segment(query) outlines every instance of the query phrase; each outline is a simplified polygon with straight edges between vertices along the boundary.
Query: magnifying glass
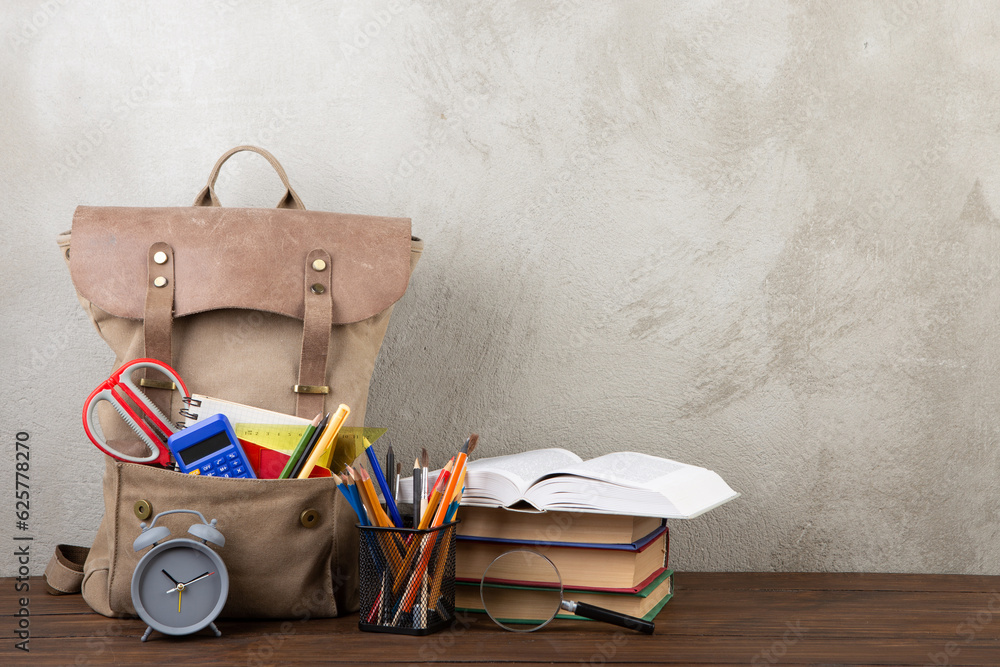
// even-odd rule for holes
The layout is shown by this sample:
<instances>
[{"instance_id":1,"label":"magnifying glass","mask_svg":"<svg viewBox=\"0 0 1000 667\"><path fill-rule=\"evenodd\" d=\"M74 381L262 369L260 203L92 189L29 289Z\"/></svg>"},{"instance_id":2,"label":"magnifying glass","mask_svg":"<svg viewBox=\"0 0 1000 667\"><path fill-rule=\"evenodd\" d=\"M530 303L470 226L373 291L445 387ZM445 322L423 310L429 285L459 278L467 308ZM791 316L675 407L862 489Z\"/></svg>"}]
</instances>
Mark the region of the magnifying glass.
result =
<instances>
[{"instance_id":1,"label":"magnifying glass","mask_svg":"<svg viewBox=\"0 0 1000 667\"><path fill-rule=\"evenodd\" d=\"M493 560L484 573L480 585L480 590L483 607L492 620L504 629L515 632L532 632L544 627L562 612L612 624L647 634L653 634L654 623L586 603L564 599L562 581L557 567L549 558L538 552L525 549L519 549L506 552ZM535 582L530 587L513 583L522 579L525 572L531 572Z\"/></svg>"}]
</instances>

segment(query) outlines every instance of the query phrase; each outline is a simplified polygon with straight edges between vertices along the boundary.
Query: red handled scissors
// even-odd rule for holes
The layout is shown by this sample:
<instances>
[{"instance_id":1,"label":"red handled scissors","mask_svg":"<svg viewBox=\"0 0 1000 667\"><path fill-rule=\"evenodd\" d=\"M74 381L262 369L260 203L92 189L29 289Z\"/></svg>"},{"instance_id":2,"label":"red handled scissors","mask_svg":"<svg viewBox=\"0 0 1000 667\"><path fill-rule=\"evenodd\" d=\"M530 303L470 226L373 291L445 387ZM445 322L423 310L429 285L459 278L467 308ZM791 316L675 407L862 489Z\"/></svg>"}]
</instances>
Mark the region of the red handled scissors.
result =
<instances>
[{"instance_id":1,"label":"red handled scissors","mask_svg":"<svg viewBox=\"0 0 1000 667\"><path fill-rule=\"evenodd\" d=\"M127 362L113 372L111 376L97 387L86 400L83 410L83 425L88 436L97 447L107 454L119 460L142 464L155 463L166 466L170 464L170 452L166 445L167 438L179 429L162 413L132 380L132 372L144 368L153 369L167 376L181 393L183 398L190 398L186 387L176 371L169 366L156 360L143 358ZM102 401L107 401L147 446L151 453L147 456L132 456L111 448L96 427L96 405Z\"/></svg>"}]
</instances>

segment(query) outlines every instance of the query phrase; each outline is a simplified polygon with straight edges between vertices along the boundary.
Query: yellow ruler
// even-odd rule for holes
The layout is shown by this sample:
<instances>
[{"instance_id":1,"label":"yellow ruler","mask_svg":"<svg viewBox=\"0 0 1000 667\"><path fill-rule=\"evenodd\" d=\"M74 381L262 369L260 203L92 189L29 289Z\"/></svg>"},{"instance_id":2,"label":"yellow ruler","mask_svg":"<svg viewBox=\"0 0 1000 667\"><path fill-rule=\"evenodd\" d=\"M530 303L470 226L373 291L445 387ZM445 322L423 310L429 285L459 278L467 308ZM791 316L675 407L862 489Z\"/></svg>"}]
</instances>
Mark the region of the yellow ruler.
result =
<instances>
[{"instance_id":1,"label":"yellow ruler","mask_svg":"<svg viewBox=\"0 0 1000 667\"><path fill-rule=\"evenodd\" d=\"M369 446L380 438L388 430L384 428L359 427L343 427L338 435L336 443L329 453L318 463L338 472L351 463ZM267 448L277 450L289 455L295 448L305 430L305 426L236 423L234 427L237 437ZM334 462L332 468L331 458Z\"/></svg>"},{"instance_id":2,"label":"yellow ruler","mask_svg":"<svg viewBox=\"0 0 1000 667\"><path fill-rule=\"evenodd\" d=\"M298 426L263 424L257 424L235 423L234 427L237 437L252 442L261 446L289 453L295 448L305 430L306 426Z\"/></svg>"}]
</instances>

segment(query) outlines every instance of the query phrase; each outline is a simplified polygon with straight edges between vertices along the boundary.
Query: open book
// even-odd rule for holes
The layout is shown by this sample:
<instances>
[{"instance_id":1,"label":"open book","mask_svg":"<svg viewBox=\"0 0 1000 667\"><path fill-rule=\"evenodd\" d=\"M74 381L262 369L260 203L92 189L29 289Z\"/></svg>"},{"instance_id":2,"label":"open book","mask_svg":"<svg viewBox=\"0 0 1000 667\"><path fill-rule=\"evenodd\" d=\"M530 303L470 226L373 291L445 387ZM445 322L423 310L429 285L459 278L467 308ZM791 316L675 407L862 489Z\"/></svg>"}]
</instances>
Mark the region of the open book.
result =
<instances>
[{"instance_id":1,"label":"open book","mask_svg":"<svg viewBox=\"0 0 1000 667\"><path fill-rule=\"evenodd\" d=\"M492 458L472 460L468 463L465 492L460 504L469 506L500 507L540 511L551 510L687 519L699 515L739 496L717 473L703 468L649 455L631 452L612 453L586 461L566 449L551 448ZM400 501L412 503L412 484L408 479L400 482ZM432 473L430 484L438 474Z\"/></svg>"}]
</instances>

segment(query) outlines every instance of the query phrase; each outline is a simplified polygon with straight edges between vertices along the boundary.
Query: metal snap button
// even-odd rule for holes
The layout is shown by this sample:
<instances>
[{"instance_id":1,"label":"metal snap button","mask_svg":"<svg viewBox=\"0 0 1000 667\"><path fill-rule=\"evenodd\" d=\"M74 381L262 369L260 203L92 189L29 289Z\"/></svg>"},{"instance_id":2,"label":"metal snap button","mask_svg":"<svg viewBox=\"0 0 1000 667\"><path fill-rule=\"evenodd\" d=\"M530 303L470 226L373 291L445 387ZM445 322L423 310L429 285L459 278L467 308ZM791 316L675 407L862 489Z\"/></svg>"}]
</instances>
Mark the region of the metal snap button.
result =
<instances>
[{"instance_id":1,"label":"metal snap button","mask_svg":"<svg viewBox=\"0 0 1000 667\"><path fill-rule=\"evenodd\" d=\"M161 288L167 285L168 281L166 277L159 276L154 279L153 283L155 287Z\"/></svg>"},{"instance_id":2,"label":"metal snap button","mask_svg":"<svg viewBox=\"0 0 1000 667\"><path fill-rule=\"evenodd\" d=\"M324 294L326 290L325 286L319 283L311 285L311 291L315 294L319 295Z\"/></svg>"},{"instance_id":3,"label":"metal snap button","mask_svg":"<svg viewBox=\"0 0 1000 667\"><path fill-rule=\"evenodd\" d=\"M142 499L134 502L133 510L136 517L141 520L147 519L152 513L151 504L146 500Z\"/></svg>"},{"instance_id":4,"label":"metal snap button","mask_svg":"<svg viewBox=\"0 0 1000 667\"><path fill-rule=\"evenodd\" d=\"M313 528L317 526L321 517L317 510L311 508L303 511L300 515L300 523L306 528Z\"/></svg>"},{"instance_id":5,"label":"metal snap button","mask_svg":"<svg viewBox=\"0 0 1000 667\"><path fill-rule=\"evenodd\" d=\"M315 259L312 264L312 268L316 271L324 271L327 266L326 262L322 259Z\"/></svg>"},{"instance_id":6,"label":"metal snap button","mask_svg":"<svg viewBox=\"0 0 1000 667\"><path fill-rule=\"evenodd\" d=\"M161 265L167 262L168 257L166 253L162 251L157 251L159 252L154 253L153 260L156 264Z\"/></svg>"}]
</instances>

